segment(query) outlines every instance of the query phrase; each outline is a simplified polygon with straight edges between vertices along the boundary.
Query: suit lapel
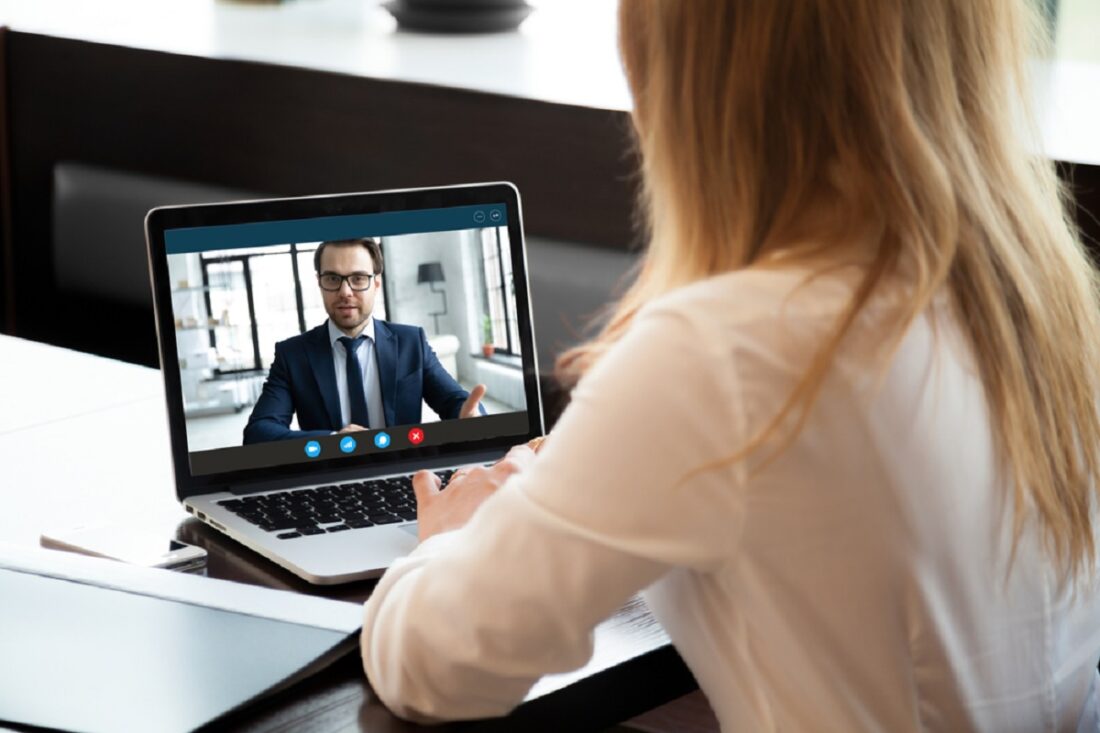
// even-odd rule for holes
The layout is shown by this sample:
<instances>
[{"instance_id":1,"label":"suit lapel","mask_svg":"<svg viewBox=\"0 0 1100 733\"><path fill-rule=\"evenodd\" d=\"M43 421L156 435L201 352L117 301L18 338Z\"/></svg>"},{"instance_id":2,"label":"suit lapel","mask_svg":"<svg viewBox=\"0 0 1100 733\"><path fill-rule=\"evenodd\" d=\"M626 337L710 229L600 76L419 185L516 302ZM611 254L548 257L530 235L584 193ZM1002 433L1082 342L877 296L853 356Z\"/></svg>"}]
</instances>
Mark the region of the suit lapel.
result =
<instances>
[{"instance_id":1,"label":"suit lapel","mask_svg":"<svg viewBox=\"0 0 1100 733\"><path fill-rule=\"evenodd\" d=\"M396 424L396 390L397 368L397 353L396 338L385 322L376 319L374 324L375 330L375 352L379 375L382 401L386 424L391 425Z\"/></svg>"},{"instance_id":2,"label":"suit lapel","mask_svg":"<svg viewBox=\"0 0 1100 733\"><path fill-rule=\"evenodd\" d=\"M308 339L307 352L311 367L321 393L333 430L339 430L343 428L339 399L339 395L335 377L335 369L332 351L332 346L328 338L328 328L326 323L312 330Z\"/></svg>"}]
</instances>

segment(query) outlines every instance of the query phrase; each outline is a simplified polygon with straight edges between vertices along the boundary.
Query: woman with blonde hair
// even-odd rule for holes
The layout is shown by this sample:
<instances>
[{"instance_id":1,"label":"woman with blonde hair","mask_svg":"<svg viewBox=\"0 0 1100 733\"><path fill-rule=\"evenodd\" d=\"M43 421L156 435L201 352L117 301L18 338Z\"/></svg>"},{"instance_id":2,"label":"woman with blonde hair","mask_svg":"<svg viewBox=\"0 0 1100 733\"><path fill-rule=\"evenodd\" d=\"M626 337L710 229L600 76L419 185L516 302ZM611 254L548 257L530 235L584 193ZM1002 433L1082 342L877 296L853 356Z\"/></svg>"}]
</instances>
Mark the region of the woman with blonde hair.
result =
<instances>
[{"instance_id":1,"label":"woman with blonde hair","mask_svg":"<svg viewBox=\"0 0 1100 733\"><path fill-rule=\"evenodd\" d=\"M1066 218L1052 164L1038 157L1025 103L1027 52L1039 26L1026 0L622 0L619 45L632 95L650 243L638 276L597 338L565 355L560 367L577 380L571 404L538 455L523 447L495 467L470 471L442 492L427 473L416 476L422 545L385 575L367 605L362 645L365 670L382 699L400 714L425 720L504 714L542 674L579 667L591 654L591 629L631 595L641 590L713 705L724 731L1096 730L1100 637L1095 499L1100 455L1100 313L1096 275Z\"/></svg>"}]
</instances>

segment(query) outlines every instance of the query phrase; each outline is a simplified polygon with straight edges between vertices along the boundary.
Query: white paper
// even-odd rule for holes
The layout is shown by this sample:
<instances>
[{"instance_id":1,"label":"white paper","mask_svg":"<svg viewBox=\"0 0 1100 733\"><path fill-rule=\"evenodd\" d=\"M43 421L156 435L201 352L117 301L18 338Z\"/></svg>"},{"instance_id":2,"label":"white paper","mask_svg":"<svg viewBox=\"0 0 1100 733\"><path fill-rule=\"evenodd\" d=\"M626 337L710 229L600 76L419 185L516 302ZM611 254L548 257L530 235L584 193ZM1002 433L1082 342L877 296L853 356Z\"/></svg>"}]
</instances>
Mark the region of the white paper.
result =
<instances>
[{"instance_id":1,"label":"white paper","mask_svg":"<svg viewBox=\"0 0 1100 733\"><path fill-rule=\"evenodd\" d=\"M358 630L362 622L362 608L359 604L339 601L165 570L127 565L119 562L58 551L17 546L0 542L0 568L143 595L229 611L274 620L337 631L350 634Z\"/></svg>"}]
</instances>

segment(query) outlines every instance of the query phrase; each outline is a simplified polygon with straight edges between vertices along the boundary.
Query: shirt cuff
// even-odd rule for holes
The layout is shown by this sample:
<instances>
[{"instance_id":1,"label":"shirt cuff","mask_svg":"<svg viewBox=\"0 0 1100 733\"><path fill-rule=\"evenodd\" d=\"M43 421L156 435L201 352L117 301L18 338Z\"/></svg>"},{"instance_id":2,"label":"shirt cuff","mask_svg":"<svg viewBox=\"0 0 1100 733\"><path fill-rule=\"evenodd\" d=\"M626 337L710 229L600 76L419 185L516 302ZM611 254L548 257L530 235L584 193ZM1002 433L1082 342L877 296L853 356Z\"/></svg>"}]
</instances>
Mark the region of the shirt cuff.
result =
<instances>
[{"instance_id":1,"label":"shirt cuff","mask_svg":"<svg viewBox=\"0 0 1100 733\"><path fill-rule=\"evenodd\" d=\"M412 551L408 557L427 558L443 553L446 549L458 540L459 530L450 530L436 534L424 541L419 543L417 547Z\"/></svg>"}]
</instances>

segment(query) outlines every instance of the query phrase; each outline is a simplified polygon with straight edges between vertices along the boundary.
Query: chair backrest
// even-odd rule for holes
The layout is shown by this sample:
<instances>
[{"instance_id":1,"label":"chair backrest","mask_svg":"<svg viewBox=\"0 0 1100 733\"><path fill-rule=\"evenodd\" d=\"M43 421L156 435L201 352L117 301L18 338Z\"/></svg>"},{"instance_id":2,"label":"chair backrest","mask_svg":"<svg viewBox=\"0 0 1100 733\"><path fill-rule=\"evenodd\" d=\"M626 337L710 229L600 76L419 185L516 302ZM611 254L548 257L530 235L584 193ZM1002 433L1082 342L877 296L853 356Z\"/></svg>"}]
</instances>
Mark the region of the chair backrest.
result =
<instances>
[{"instance_id":1,"label":"chair backrest","mask_svg":"<svg viewBox=\"0 0 1100 733\"><path fill-rule=\"evenodd\" d=\"M263 197L257 193L120 171L75 163L60 163L54 168L52 208L54 277L57 287L62 291L150 309L152 305L143 225L146 212L155 206L236 200Z\"/></svg>"}]
</instances>

